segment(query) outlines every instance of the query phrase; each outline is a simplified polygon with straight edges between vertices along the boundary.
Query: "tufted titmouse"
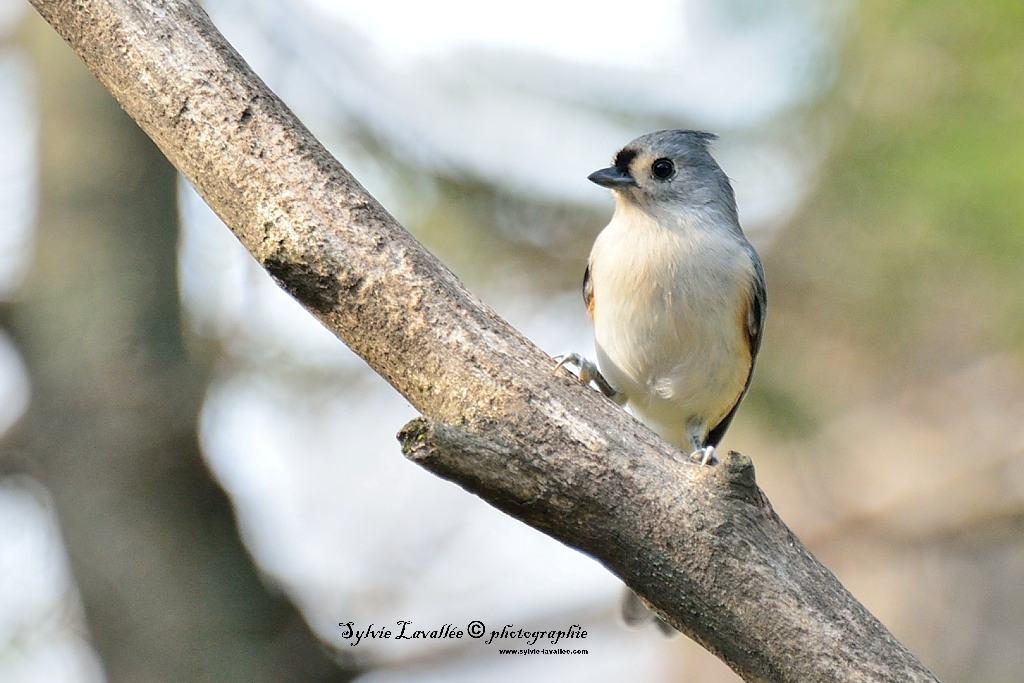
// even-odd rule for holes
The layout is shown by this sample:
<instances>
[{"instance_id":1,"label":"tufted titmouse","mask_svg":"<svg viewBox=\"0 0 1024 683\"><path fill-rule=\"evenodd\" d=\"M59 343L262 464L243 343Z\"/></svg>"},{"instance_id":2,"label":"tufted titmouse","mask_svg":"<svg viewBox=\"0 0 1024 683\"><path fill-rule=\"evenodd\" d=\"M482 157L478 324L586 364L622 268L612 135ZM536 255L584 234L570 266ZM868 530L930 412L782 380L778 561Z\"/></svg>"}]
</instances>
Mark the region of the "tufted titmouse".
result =
<instances>
[{"instance_id":1,"label":"tufted titmouse","mask_svg":"<svg viewBox=\"0 0 1024 683\"><path fill-rule=\"evenodd\" d=\"M731 182L707 150L715 134L670 129L641 136L618 152L612 166L592 173L588 180L614 191L615 213L594 244L584 276L583 295L595 329L597 365L577 354L568 354L558 363L578 366L581 381L595 383L605 394L628 409L663 438L705 464L714 460L714 453L749 386L762 335L766 309L766 287L761 260L741 232Z\"/></svg>"}]
</instances>

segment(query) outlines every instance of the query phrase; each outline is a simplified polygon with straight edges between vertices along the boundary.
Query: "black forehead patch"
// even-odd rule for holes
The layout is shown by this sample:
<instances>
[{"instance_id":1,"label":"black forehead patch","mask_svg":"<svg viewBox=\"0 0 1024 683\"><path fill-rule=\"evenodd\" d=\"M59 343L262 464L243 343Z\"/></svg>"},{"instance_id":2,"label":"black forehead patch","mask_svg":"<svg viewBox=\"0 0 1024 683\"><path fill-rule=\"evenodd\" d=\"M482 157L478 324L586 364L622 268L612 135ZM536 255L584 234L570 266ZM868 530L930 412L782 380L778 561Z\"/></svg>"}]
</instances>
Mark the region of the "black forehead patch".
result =
<instances>
[{"instance_id":1,"label":"black forehead patch","mask_svg":"<svg viewBox=\"0 0 1024 683\"><path fill-rule=\"evenodd\" d=\"M625 175L630 175L630 164L636 157L638 153L637 150L630 148L624 148L618 152L614 160L613 164L618 171Z\"/></svg>"}]
</instances>

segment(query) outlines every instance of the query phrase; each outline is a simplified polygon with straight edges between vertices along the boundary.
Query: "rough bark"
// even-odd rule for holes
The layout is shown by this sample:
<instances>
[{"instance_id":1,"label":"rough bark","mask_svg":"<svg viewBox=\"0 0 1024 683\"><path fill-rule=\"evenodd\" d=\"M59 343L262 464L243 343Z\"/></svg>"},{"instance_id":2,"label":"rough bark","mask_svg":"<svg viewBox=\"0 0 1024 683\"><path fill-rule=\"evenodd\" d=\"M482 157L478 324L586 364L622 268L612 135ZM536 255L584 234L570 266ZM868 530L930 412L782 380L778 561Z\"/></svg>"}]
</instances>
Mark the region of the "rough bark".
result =
<instances>
[{"instance_id":1,"label":"rough bark","mask_svg":"<svg viewBox=\"0 0 1024 683\"><path fill-rule=\"evenodd\" d=\"M406 455L514 516L599 559L656 608L665 619L712 651L748 681L927 681L936 679L793 537L756 486L750 460L732 453L714 468L679 461L677 453L611 403L565 376L552 376L553 361L490 311L405 231L312 136L216 32L201 9L186 1L81 0L77 2L32 2L65 39L276 280L424 414L400 434Z\"/></svg>"}]
</instances>

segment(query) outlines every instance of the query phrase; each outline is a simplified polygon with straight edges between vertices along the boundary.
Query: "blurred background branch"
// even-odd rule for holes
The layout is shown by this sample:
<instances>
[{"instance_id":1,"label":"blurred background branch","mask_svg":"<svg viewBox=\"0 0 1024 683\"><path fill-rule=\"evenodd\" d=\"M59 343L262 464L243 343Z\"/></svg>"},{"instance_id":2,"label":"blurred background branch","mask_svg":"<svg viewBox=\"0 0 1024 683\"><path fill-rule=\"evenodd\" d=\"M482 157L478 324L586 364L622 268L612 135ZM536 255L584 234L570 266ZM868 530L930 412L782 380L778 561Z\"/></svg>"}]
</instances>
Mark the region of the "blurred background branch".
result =
<instances>
[{"instance_id":1,"label":"blurred background branch","mask_svg":"<svg viewBox=\"0 0 1024 683\"><path fill-rule=\"evenodd\" d=\"M32 378L32 404L5 443L4 471L30 473L43 484L56 514L90 637L109 680L266 680L295 681L349 679L323 649L286 597L264 582L239 539L230 503L203 463L196 429L204 392L211 375L214 350L188 333L181 323L174 254L177 247L176 174L159 151L46 25L32 24L31 56L37 67L40 118L39 209L35 233L35 262L16 299L4 306L3 318Z\"/></svg>"}]
</instances>

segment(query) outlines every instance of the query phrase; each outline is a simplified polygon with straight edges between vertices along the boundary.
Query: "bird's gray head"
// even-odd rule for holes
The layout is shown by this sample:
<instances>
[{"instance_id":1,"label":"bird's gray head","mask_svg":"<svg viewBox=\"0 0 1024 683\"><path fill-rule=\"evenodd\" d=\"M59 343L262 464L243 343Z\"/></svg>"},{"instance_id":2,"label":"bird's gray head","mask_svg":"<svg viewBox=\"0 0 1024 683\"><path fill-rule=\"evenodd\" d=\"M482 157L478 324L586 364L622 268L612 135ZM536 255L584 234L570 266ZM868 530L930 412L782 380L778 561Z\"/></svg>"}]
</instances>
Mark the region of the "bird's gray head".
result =
<instances>
[{"instance_id":1,"label":"bird's gray head","mask_svg":"<svg viewBox=\"0 0 1024 683\"><path fill-rule=\"evenodd\" d=\"M693 211L717 213L736 222L736 205L732 188L727 177L708 151L709 144L718 137L710 133L687 130L665 130L647 134L634 140L621 149L615 157L612 166L592 173L588 178L594 183L614 190L617 198L651 214L670 212Z\"/></svg>"}]
</instances>

